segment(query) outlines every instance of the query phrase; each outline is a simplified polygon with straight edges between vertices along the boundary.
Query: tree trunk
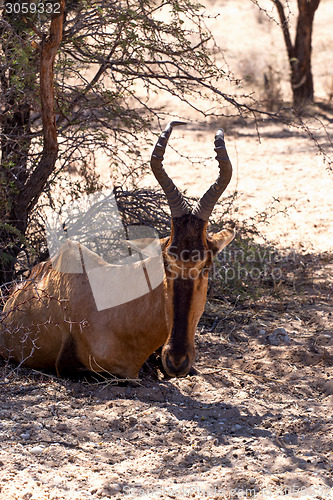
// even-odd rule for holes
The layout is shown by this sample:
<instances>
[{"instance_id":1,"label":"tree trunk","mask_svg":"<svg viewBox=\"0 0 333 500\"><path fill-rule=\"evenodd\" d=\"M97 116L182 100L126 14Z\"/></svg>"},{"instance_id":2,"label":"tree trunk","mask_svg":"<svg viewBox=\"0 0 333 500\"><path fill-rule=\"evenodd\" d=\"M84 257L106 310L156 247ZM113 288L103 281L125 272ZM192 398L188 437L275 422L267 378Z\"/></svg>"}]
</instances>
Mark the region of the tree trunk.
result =
<instances>
[{"instance_id":1,"label":"tree trunk","mask_svg":"<svg viewBox=\"0 0 333 500\"><path fill-rule=\"evenodd\" d=\"M314 96L314 92L313 79L311 65L312 39L313 23L315 12L318 7L320 0L298 0L299 15L298 16L294 49L294 56L290 59L291 73L291 82L294 102L295 106L301 106L309 102L313 102Z\"/></svg>"},{"instance_id":2,"label":"tree trunk","mask_svg":"<svg viewBox=\"0 0 333 500\"><path fill-rule=\"evenodd\" d=\"M298 16L296 30L295 43L292 44L288 23L281 0L272 0L277 8L283 33L291 70L291 83L294 106L299 107L309 102L313 102L314 94L313 78L312 74L311 65L312 39L313 23L315 12L319 6L320 0L298 0Z\"/></svg>"},{"instance_id":3,"label":"tree trunk","mask_svg":"<svg viewBox=\"0 0 333 500\"><path fill-rule=\"evenodd\" d=\"M54 60L62 38L62 31L65 1L60 0L60 14L52 14L49 36L42 39L39 46L40 60L40 90L41 110L43 126L43 149L41 159L34 168L28 166L29 151L31 142L29 96L26 101L22 96L22 89L16 87L15 82L19 73L13 66L11 59L22 51L25 47L12 47L10 38L5 50L9 59L9 72L4 70L0 76L2 90L6 92L6 98L7 116L3 122L1 134L0 199L0 285L12 280L15 275L15 265L17 257L25 243L24 236L26 230L29 213L38 200L50 175L54 168L58 153L57 134L55 120L53 74ZM11 25L15 33L17 19L6 19ZM35 78L33 85L36 90L37 86Z\"/></svg>"},{"instance_id":4,"label":"tree trunk","mask_svg":"<svg viewBox=\"0 0 333 500\"><path fill-rule=\"evenodd\" d=\"M31 108L31 94L33 83L31 79L31 69L33 68L32 53L27 42L27 36L22 27L22 20L20 14L8 13L4 8L3 19L11 29L7 31L3 30L1 34L2 42L3 62L0 72L0 82L4 111L2 119L0 140L1 144L0 187L0 284L12 280L17 256L20 251L22 244L21 235L25 233L27 221L26 213L18 213L15 209L17 201L21 195L27 176L28 158L31 142L30 118ZM26 74L25 79L22 74ZM7 1L6 4L12 3Z\"/></svg>"}]
</instances>

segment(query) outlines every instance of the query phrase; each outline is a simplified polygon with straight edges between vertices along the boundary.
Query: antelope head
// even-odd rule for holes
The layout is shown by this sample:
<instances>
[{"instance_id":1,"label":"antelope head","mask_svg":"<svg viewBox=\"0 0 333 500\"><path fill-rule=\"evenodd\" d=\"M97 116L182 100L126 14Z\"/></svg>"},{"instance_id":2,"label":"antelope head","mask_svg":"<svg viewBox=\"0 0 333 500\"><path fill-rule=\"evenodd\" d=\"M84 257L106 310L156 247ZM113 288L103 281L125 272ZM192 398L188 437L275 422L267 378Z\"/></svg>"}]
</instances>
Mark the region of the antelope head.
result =
<instances>
[{"instance_id":1,"label":"antelope head","mask_svg":"<svg viewBox=\"0 0 333 500\"><path fill-rule=\"evenodd\" d=\"M233 230L225 229L213 235L208 235L206 231L209 218L216 203L229 183L232 173L232 167L225 146L223 130L218 130L215 139L215 150L219 168L218 178L197 203L195 207L190 208L182 195L164 170L163 161L166 146L171 133L173 126L185 124L182 122L170 122L160 136L151 157L151 168L157 180L165 193L171 212L171 234L163 246L163 256L165 271L165 309L168 328L168 336L162 350L162 360L164 368L168 375L180 377L188 374L194 361L195 355L194 337L198 322L203 312L207 296L208 276L214 256L218 253L233 239L235 234Z\"/></svg>"}]
</instances>

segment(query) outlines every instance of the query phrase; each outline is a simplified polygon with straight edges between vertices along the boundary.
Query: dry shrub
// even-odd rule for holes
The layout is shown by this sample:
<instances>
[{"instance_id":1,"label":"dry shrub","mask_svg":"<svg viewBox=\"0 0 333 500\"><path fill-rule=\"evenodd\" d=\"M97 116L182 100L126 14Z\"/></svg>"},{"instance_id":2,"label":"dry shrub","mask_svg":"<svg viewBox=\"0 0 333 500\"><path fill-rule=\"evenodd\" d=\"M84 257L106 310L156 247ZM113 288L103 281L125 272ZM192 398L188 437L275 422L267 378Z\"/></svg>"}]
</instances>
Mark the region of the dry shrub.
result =
<instances>
[{"instance_id":1,"label":"dry shrub","mask_svg":"<svg viewBox=\"0 0 333 500\"><path fill-rule=\"evenodd\" d=\"M238 68L242 79L246 86L251 88L251 90L258 89L259 104L264 109L271 112L280 109L283 102L283 94L281 86L281 81L284 79L281 71L274 62L267 64L262 59L256 52L251 52L249 56L239 61Z\"/></svg>"},{"instance_id":2,"label":"dry shrub","mask_svg":"<svg viewBox=\"0 0 333 500\"><path fill-rule=\"evenodd\" d=\"M281 73L270 65L268 65L266 70L263 75L264 83L264 87L261 96L261 101L264 107L269 111L274 111L280 108L282 104L283 100L281 85Z\"/></svg>"}]
</instances>

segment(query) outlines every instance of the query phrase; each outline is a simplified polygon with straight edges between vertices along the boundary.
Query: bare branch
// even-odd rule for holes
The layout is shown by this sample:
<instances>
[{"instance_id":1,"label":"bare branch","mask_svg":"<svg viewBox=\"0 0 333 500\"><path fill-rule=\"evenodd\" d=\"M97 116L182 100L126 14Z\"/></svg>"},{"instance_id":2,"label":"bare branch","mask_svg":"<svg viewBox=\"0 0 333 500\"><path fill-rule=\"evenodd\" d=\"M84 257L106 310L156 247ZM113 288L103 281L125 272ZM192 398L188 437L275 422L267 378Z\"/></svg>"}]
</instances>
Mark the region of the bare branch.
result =
<instances>
[{"instance_id":1,"label":"bare branch","mask_svg":"<svg viewBox=\"0 0 333 500\"><path fill-rule=\"evenodd\" d=\"M54 63L56 55L62 39L62 32L65 4L65 0L60 0L60 14L52 14L49 37L43 39L41 43L40 70L40 91L44 140L42 158L25 185L22 195L24 205L32 207L36 202L49 176L53 170L57 159L58 149L54 102Z\"/></svg>"},{"instance_id":2,"label":"bare branch","mask_svg":"<svg viewBox=\"0 0 333 500\"><path fill-rule=\"evenodd\" d=\"M294 47L291 41L290 33L289 28L289 24L287 18L286 19L284 8L280 0L272 0L272 1L275 5L277 9L280 20L282 30L289 58L289 62L294 56Z\"/></svg>"}]
</instances>

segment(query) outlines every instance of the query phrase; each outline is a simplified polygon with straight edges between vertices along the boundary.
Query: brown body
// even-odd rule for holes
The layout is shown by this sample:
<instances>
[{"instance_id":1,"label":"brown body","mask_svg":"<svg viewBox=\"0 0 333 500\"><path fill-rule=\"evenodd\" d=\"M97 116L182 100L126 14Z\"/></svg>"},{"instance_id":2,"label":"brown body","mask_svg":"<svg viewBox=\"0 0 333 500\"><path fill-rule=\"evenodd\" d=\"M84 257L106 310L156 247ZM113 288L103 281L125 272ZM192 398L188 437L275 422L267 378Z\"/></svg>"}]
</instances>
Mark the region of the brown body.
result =
<instances>
[{"instance_id":1,"label":"brown body","mask_svg":"<svg viewBox=\"0 0 333 500\"><path fill-rule=\"evenodd\" d=\"M25 365L34 368L56 370L59 375L65 376L81 370L108 371L122 377L136 377L140 368L149 355L165 342L167 335L167 328L165 319L163 284L148 294L128 303L101 311L97 310L89 282L86 274L62 273L53 268L50 261L39 265L34 268L28 281L14 291L4 307L4 322L7 328L0 337L0 347L2 354L18 362L24 361Z\"/></svg>"},{"instance_id":2,"label":"brown body","mask_svg":"<svg viewBox=\"0 0 333 500\"><path fill-rule=\"evenodd\" d=\"M141 297L121 305L98 312L86 273L75 274L58 271L51 261L39 264L32 271L28 280L15 288L6 304L3 312L2 329L0 336L0 355L33 368L55 370L59 376L66 376L82 370L107 371L121 377L135 378L145 360L159 347L163 345L162 359L165 370L172 376L184 376L189 372L195 357L194 338L196 327L205 307L208 279L208 271L214 256L234 238L234 231L224 230L210 237L206 235L207 221L214 201L206 194L192 212L185 206L182 198L174 199L175 192L180 195L172 182L172 189L165 185L165 171L161 168L165 144L157 144L153 153L152 164L153 171L164 190L168 199L172 214L171 237L161 241L165 273L163 283ZM218 160L224 172L229 168L227 177L218 188L224 190L231 177L231 165L229 160ZM62 251L62 258L69 259L78 244L68 241ZM99 256L85 249L100 266L106 265ZM222 175L212 187L215 197L221 196L216 187ZM158 148L162 149L162 159L159 153ZM172 128L166 129L169 135Z\"/></svg>"}]
</instances>

